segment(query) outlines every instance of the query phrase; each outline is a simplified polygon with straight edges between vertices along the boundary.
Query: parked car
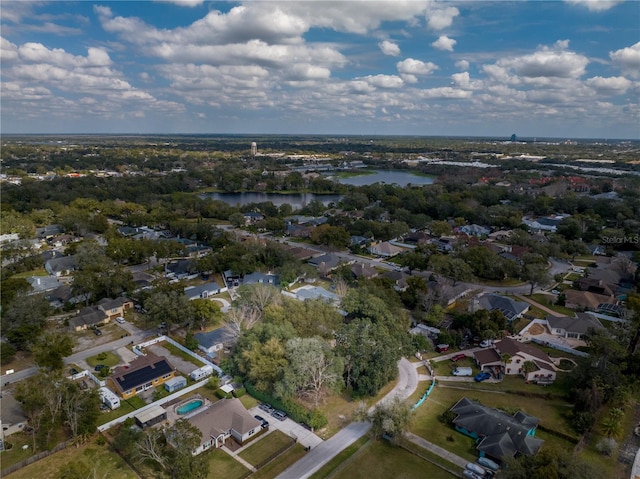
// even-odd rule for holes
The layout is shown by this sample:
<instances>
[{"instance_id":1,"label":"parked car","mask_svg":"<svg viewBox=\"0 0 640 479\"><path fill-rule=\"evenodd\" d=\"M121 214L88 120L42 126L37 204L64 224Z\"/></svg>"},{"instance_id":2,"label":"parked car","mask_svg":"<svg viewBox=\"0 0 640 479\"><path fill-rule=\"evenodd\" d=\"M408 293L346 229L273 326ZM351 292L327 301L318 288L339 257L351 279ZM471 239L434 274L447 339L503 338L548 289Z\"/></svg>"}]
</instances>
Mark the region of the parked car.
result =
<instances>
[{"instance_id":1,"label":"parked car","mask_svg":"<svg viewBox=\"0 0 640 479\"><path fill-rule=\"evenodd\" d=\"M125 318L123 317L117 317L116 320L119 324L122 324L126 322Z\"/></svg>"},{"instance_id":2,"label":"parked car","mask_svg":"<svg viewBox=\"0 0 640 479\"><path fill-rule=\"evenodd\" d=\"M437 344L436 347L437 352L444 352L448 350L449 350L450 347L449 344Z\"/></svg>"},{"instance_id":3,"label":"parked car","mask_svg":"<svg viewBox=\"0 0 640 479\"><path fill-rule=\"evenodd\" d=\"M261 403L259 406L260 409L270 414L273 413L275 409L268 403Z\"/></svg>"},{"instance_id":4,"label":"parked car","mask_svg":"<svg viewBox=\"0 0 640 479\"><path fill-rule=\"evenodd\" d=\"M283 421L287 418L287 414L283 411L279 410L273 410L275 411L271 413L272 416L281 421Z\"/></svg>"},{"instance_id":5,"label":"parked car","mask_svg":"<svg viewBox=\"0 0 640 479\"><path fill-rule=\"evenodd\" d=\"M463 477L470 479L482 479L482 476L479 475L467 469L465 469L462 473Z\"/></svg>"},{"instance_id":6,"label":"parked car","mask_svg":"<svg viewBox=\"0 0 640 479\"><path fill-rule=\"evenodd\" d=\"M491 378L491 374L486 372L481 372L474 377L474 379L476 382L480 382Z\"/></svg>"},{"instance_id":7,"label":"parked car","mask_svg":"<svg viewBox=\"0 0 640 479\"><path fill-rule=\"evenodd\" d=\"M261 426L264 430L265 429L269 427L269 422L264 419L264 418L258 415L255 415L254 418L261 422Z\"/></svg>"},{"instance_id":8,"label":"parked car","mask_svg":"<svg viewBox=\"0 0 640 479\"><path fill-rule=\"evenodd\" d=\"M458 354L457 354L452 357L451 356L451 361L456 362L459 360L465 359L468 356L464 355L466 354L460 353Z\"/></svg>"},{"instance_id":9,"label":"parked car","mask_svg":"<svg viewBox=\"0 0 640 479\"><path fill-rule=\"evenodd\" d=\"M482 340L484 341L480 342L480 347L485 348L491 347L493 345L493 341L488 339L486 340Z\"/></svg>"},{"instance_id":10,"label":"parked car","mask_svg":"<svg viewBox=\"0 0 640 479\"><path fill-rule=\"evenodd\" d=\"M551 293L555 295L559 295L560 293L560 291L556 289L552 289L554 290L551 290Z\"/></svg>"},{"instance_id":11,"label":"parked car","mask_svg":"<svg viewBox=\"0 0 640 479\"><path fill-rule=\"evenodd\" d=\"M455 376L471 376L473 371L471 367L458 367L451 373Z\"/></svg>"},{"instance_id":12,"label":"parked car","mask_svg":"<svg viewBox=\"0 0 640 479\"><path fill-rule=\"evenodd\" d=\"M465 467L466 470L469 470L473 472L481 477L484 477L486 470L477 464L473 463L467 463Z\"/></svg>"},{"instance_id":13,"label":"parked car","mask_svg":"<svg viewBox=\"0 0 640 479\"><path fill-rule=\"evenodd\" d=\"M96 327L93 331L96 336L101 336L103 334L101 330L97 328Z\"/></svg>"},{"instance_id":14,"label":"parked car","mask_svg":"<svg viewBox=\"0 0 640 479\"><path fill-rule=\"evenodd\" d=\"M97 372L102 371L100 370L105 369L109 367L103 364L97 364L94 369Z\"/></svg>"},{"instance_id":15,"label":"parked car","mask_svg":"<svg viewBox=\"0 0 640 479\"><path fill-rule=\"evenodd\" d=\"M500 467L497 463L490 459L486 457L481 457L477 459L477 462L481 465L494 471L498 471Z\"/></svg>"}]
</instances>

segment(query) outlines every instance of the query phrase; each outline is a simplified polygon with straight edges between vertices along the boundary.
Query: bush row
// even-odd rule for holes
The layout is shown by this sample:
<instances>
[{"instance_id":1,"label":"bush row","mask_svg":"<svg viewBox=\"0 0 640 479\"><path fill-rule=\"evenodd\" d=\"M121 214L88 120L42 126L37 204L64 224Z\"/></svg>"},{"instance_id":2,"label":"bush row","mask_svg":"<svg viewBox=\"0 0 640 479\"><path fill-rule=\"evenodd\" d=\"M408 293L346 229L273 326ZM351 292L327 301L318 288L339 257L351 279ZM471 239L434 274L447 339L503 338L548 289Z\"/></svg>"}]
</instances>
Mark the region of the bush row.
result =
<instances>
[{"instance_id":1,"label":"bush row","mask_svg":"<svg viewBox=\"0 0 640 479\"><path fill-rule=\"evenodd\" d=\"M287 413L294 421L305 423L314 430L325 426L328 422L326 417L318 410L309 411L301 405L291 400L280 400L256 389L250 383L245 383L246 392L260 401L271 404L274 408L279 409Z\"/></svg>"}]
</instances>

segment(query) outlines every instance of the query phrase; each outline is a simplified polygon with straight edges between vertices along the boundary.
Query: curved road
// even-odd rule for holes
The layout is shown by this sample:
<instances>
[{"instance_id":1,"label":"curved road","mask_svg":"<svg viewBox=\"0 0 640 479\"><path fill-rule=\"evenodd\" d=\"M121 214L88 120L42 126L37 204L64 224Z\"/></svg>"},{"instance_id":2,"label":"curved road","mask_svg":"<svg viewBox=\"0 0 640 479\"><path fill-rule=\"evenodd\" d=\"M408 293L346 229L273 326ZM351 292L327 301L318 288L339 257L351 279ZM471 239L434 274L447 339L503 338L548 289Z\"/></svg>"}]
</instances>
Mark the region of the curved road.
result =
<instances>
[{"instance_id":1,"label":"curved road","mask_svg":"<svg viewBox=\"0 0 640 479\"><path fill-rule=\"evenodd\" d=\"M276 477L276 479L304 479L309 477L343 450L368 432L371 427L370 422L353 422L338 433L314 448L305 456ZM401 358L398 364L399 372L398 383L385 397L381 399L380 403L387 401L397 396L404 400L408 398L416 390L418 383L418 375L415 366L405 358Z\"/></svg>"}]
</instances>

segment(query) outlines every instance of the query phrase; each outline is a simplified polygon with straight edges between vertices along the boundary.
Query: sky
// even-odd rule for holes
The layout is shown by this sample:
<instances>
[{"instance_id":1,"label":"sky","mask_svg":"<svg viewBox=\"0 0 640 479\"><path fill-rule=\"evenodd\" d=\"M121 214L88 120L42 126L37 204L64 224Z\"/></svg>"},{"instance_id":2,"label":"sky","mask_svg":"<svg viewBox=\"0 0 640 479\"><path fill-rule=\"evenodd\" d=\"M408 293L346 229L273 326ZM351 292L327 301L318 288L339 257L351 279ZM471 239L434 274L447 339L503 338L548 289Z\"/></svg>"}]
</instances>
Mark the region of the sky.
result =
<instances>
[{"instance_id":1,"label":"sky","mask_svg":"<svg viewBox=\"0 0 640 479\"><path fill-rule=\"evenodd\" d=\"M297 134L463 136L640 139L640 2L634 0L476 1L392 0L210 2L205 0L143 1L3 1L0 5L0 130L4 134L22 133L89 134Z\"/></svg>"}]
</instances>

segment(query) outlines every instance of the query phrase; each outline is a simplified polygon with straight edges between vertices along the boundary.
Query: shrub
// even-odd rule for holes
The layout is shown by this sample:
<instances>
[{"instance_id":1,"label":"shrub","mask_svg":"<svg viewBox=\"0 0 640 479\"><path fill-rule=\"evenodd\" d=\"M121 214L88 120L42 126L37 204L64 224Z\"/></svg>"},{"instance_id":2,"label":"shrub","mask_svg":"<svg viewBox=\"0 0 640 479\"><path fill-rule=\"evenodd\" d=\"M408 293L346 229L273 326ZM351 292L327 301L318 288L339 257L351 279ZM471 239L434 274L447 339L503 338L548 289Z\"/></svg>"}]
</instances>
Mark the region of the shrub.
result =
<instances>
[{"instance_id":1,"label":"shrub","mask_svg":"<svg viewBox=\"0 0 640 479\"><path fill-rule=\"evenodd\" d=\"M233 396L237 398L239 398L245 395L246 393L246 389L244 388L238 388L233 391Z\"/></svg>"},{"instance_id":2,"label":"shrub","mask_svg":"<svg viewBox=\"0 0 640 479\"><path fill-rule=\"evenodd\" d=\"M96 440L96 444L101 446L106 444L106 440L104 436L100 435L99 435Z\"/></svg>"},{"instance_id":3,"label":"shrub","mask_svg":"<svg viewBox=\"0 0 640 479\"><path fill-rule=\"evenodd\" d=\"M107 356L106 352L100 352L96 357L96 359L100 360L104 360L108 357Z\"/></svg>"},{"instance_id":4,"label":"shrub","mask_svg":"<svg viewBox=\"0 0 640 479\"><path fill-rule=\"evenodd\" d=\"M223 399L229 399L233 397L232 394L228 393L226 393L220 389L217 389L215 393L218 398Z\"/></svg>"},{"instance_id":5,"label":"shrub","mask_svg":"<svg viewBox=\"0 0 640 479\"><path fill-rule=\"evenodd\" d=\"M607 456L611 456L618 446L618 444L616 440L612 438L602 438L596 445L596 450L602 454Z\"/></svg>"},{"instance_id":6,"label":"shrub","mask_svg":"<svg viewBox=\"0 0 640 479\"><path fill-rule=\"evenodd\" d=\"M446 424L451 424L454 420L457 415L453 411L449 410L447 410L440 415L438 419L443 423Z\"/></svg>"}]
</instances>

